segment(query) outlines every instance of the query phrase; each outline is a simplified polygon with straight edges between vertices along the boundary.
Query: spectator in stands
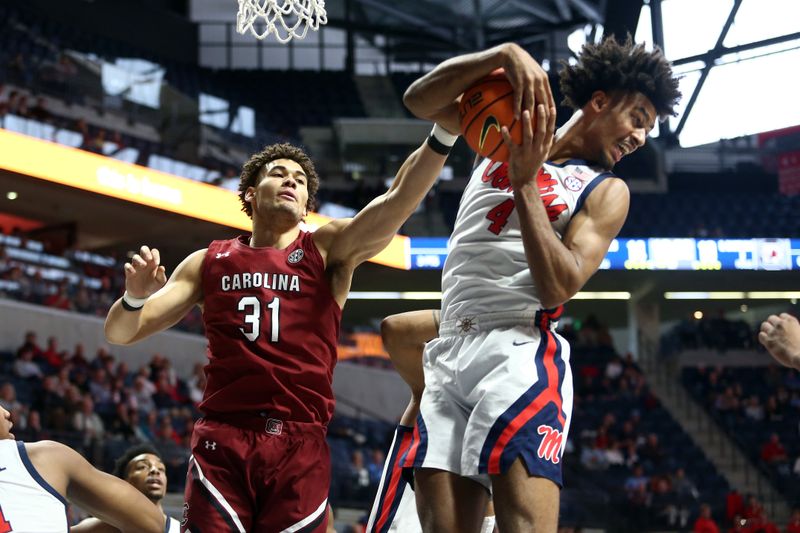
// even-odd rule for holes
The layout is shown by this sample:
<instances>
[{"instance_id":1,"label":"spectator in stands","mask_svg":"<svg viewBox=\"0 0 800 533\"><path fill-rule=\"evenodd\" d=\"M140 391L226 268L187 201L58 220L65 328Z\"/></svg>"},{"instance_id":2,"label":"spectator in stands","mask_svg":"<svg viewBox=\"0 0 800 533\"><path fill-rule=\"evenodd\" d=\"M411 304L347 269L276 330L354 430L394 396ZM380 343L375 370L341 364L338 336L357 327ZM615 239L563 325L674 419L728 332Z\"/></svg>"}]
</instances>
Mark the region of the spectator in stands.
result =
<instances>
[{"instance_id":1,"label":"spectator in stands","mask_svg":"<svg viewBox=\"0 0 800 533\"><path fill-rule=\"evenodd\" d=\"M69 364L73 366L76 369L85 369L89 367L89 362L86 358L84 354L84 347L82 343L76 344L72 355L69 360Z\"/></svg>"},{"instance_id":2,"label":"spectator in stands","mask_svg":"<svg viewBox=\"0 0 800 533\"><path fill-rule=\"evenodd\" d=\"M704 503L700 506L700 514L693 526L693 533L719 533L719 528L713 519L711 513L711 508L708 504Z\"/></svg>"},{"instance_id":3,"label":"spectator in stands","mask_svg":"<svg viewBox=\"0 0 800 533\"><path fill-rule=\"evenodd\" d=\"M42 440L46 440L51 438L49 431L45 430L42 424L40 413L33 409L28 415L27 419L20 429L16 431L15 437L20 441L34 442Z\"/></svg>"},{"instance_id":4,"label":"spectator in stands","mask_svg":"<svg viewBox=\"0 0 800 533\"><path fill-rule=\"evenodd\" d=\"M688 521L689 516L696 503L699 493L693 482L687 477L683 468L678 468L673 476L672 485L676 495L675 505L681 526L684 527Z\"/></svg>"},{"instance_id":5,"label":"spectator in stands","mask_svg":"<svg viewBox=\"0 0 800 533\"><path fill-rule=\"evenodd\" d=\"M47 101L41 96L36 99L36 103L29 111L29 118L40 121L45 123L49 123L52 121L53 117L49 110L47 108Z\"/></svg>"},{"instance_id":6,"label":"spectator in stands","mask_svg":"<svg viewBox=\"0 0 800 533\"><path fill-rule=\"evenodd\" d=\"M629 505L630 519L632 530L637 531L644 530L643 525L649 521L647 506L651 497L648 490L649 477L645 476L641 466L637 465L634 469L632 475L627 478L624 484L624 488L626 493Z\"/></svg>"},{"instance_id":7,"label":"spectator in stands","mask_svg":"<svg viewBox=\"0 0 800 533\"><path fill-rule=\"evenodd\" d=\"M760 401L759 397L754 393L745 403L744 411L744 415L747 419L759 422L764 419L764 408Z\"/></svg>"},{"instance_id":8,"label":"spectator in stands","mask_svg":"<svg viewBox=\"0 0 800 533\"><path fill-rule=\"evenodd\" d=\"M385 459L385 455L382 450L376 448L371 451L371 459L367 467L369 474L370 484L376 487L379 483L381 478L383 466Z\"/></svg>"},{"instance_id":9,"label":"spectator in stands","mask_svg":"<svg viewBox=\"0 0 800 533\"><path fill-rule=\"evenodd\" d=\"M645 442L639 447L638 454L645 468L656 468L661 465L664 458L664 453L659 441L658 435L655 433L649 433L646 438Z\"/></svg>"},{"instance_id":10,"label":"spectator in stands","mask_svg":"<svg viewBox=\"0 0 800 533\"><path fill-rule=\"evenodd\" d=\"M787 313L782 313L778 315L770 315L762 324L758 335L759 341L777 361L786 366L800 370L800 324L797 318Z\"/></svg>"},{"instance_id":11,"label":"spectator in stands","mask_svg":"<svg viewBox=\"0 0 800 533\"><path fill-rule=\"evenodd\" d=\"M100 154L104 154L104 148L106 141L106 132L103 128L98 128L94 135L91 139L86 149L89 151Z\"/></svg>"},{"instance_id":12,"label":"spectator in stands","mask_svg":"<svg viewBox=\"0 0 800 533\"><path fill-rule=\"evenodd\" d=\"M30 349L23 349L21 353L19 353L13 367L14 374L21 378L31 380L37 380L37 381L43 377L43 373L40 367L34 360L34 352Z\"/></svg>"},{"instance_id":13,"label":"spectator in stands","mask_svg":"<svg viewBox=\"0 0 800 533\"><path fill-rule=\"evenodd\" d=\"M41 355L42 351L38 344L37 338L37 334L33 331L29 331L25 333L23 345L20 346L17 350L17 355L21 354L21 352L27 349L33 352L34 357L38 357Z\"/></svg>"},{"instance_id":14,"label":"spectator in stands","mask_svg":"<svg viewBox=\"0 0 800 533\"><path fill-rule=\"evenodd\" d=\"M744 512L744 501L741 494L734 487L726 496L725 517L729 523L734 523L737 516L741 517Z\"/></svg>"},{"instance_id":15,"label":"spectator in stands","mask_svg":"<svg viewBox=\"0 0 800 533\"><path fill-rule=\"evenodd\" d=\"M789 522L786 527L786 533L800 533L800 509L794 508L792 512Z\"/></svg>"},{"instance_id":16,"label":"spectator in stands","mask_svg":"<svg viewBox=\"0 0 800 533\"><path fill-rule=\"evenodd\" d=\"M45 376L41 383L41 389L35 396L31 404L32 409L38 410L41 414L46 427L60 427L64 425L64 420L66 416L66 405L63 397L58 394L56 390L57 379L55 375Z\"/></svg>"},{"instance_id":17,"label":"spectator in stands","mask_svg":"<svg viewBox=\"0 0 800 533\"><path fill-rule=\"evenodd\" d=\"M53 293L47 296L43 299L43 304L46 306L58 309L69 311L73 308L69 293L69 280L64 279L58 284L56 292Z\"/></svg>"},{"instance_id":18,"label":"spectator in stands","mask_svg":"<svg viewBox=\"0 0 800 533\"><path fill-rule=\"evenodd\" d=\"M57 339L51 335L48 339L46 348L38 359L43 363L45 368L50 372L56 372L63 366L64 362L63 353L58 350Z\"/></svg>"},{"instance_id":19,"label":"spectator in stands","mask_svg":"<svg viewBox=\"0 0 800 533\"><path fill-rule=\"evenodd\" d=\"M29 302L39 305L44 304L45 300L50 294L50 284L44 279L40 270L36 270L31 280Z\"/></svg>"},{"instance_id":20,"label":"spectator in stands","mask_svg":"<svg viewBox=\"0 0 800 533\"><path fill-rule=\"evenodd\" d=\"M605 372L605 377L614 381L618 379L622 375L624 368L621 360L618 356L614 356L606 365Z\"/></svg>"},{"instance_id":21,"label":"spectator in stands","mask_svg":"<svg viewBox=\"0 0 800 533\"><path fill-rule=\"evenodd\" d=\"M86 394L83 398L81 404L80 411L76 412L73 417L73 429L81 433L83 437L83 443L85 447L98 442L102 439L105 433L105 427L100 417L94 410L94 403L90 395Z\"/></svg>"},{"instance_id":22,"label":"spectator in stands","mask_svg":"<svg viewBox=\"0 0 800 533\"><path fill-rule=\"evenodd\" d=\"M781 442L778 433L772 433L767 442L763 444L760 456L765 463L772 465L779 465L788 461L787 451Z\"/></svg>"},{"instance_id":23,"label":"spectator in stands","mask_svg":"<svg viewBox=\"0 0 800 533\"><path fill-rule=\"evenodd\" d=\"M666 518L670 526L674 527L678 520L678 510L676 504L676 495L668 477L662 475L652 476L649 484L651 496L649 504L653 512L656 516ZM681 528L685 527L688 516L688 512L686 517L681 516Z\"/></svg>"},{"instance_id":24,"label":"spectator in stands","mask_svg":"<svg viewBox=\"0 0 800 533\"><path fill-rule=\"evenodd\" d=\"M351 464L349 465L348 480L349 480L348 491L351 498L358 501L365 501L369 498L370 477L369 472L364 463L363 453L359 450L353 450L351 457Z\"/></svg>"},{"instance_id":25,"label":"spectator in stands","mask_svg":"<svg viewBox=\"0 0 800 533\"><path fill-rule=\"evenodd\" d=\"M13 414L18 413L24 413L24 407L17 399L16 390L14 384L10 382L4 382L0 387L0 406L1 406ZM14 421L18 421L18 419Z\"/></svg>"},{"instance_id":26,"label":"spectator in stands","mask_svg":"<svg viewBox=\"0 0 800 533\"><path fill-rule=\"evenodd\" d=\"M780 405L778 403L776 395L770 395L767 400L765 412L765 416L767 421L771 423L779 423L783 422L784 418L784 408Z\"/></svg>"}]
</instances>

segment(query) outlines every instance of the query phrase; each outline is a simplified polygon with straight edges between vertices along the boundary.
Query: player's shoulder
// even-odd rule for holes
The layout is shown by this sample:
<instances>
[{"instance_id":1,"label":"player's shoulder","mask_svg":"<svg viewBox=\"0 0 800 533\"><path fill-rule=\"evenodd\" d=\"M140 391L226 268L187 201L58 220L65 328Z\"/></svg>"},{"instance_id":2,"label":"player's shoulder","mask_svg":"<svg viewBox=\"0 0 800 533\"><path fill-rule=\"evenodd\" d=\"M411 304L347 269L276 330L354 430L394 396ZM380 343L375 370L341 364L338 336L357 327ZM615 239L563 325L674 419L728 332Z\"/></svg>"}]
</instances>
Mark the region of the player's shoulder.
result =
<instances>
[{"instance_id":1,"label":"player's shoulder","mask_svg":"<svg viewBox=\"0 0 800 533\"><path fill-rule=\"evenodd\" d=\"M353 218L340 218L338 219L334 219L317 229L314 233L313 238L314 242L319 249L326 252L338 234L352 222Z\"/></svg>"},{"instance_id":2,"label":"player's shoulder","mask_svg":"<svg viewBox=\"0 0 800 533\"><path fill-rule=\"evenodd\" d=\"M22 448L24 448L26 454L35 465L40 464L63 464L64 468L73 465L69 462L81 456L78 453L68 446L55 441L44 440L42 441L27 443L22 443Z\"/></svg>"}]
</instances>

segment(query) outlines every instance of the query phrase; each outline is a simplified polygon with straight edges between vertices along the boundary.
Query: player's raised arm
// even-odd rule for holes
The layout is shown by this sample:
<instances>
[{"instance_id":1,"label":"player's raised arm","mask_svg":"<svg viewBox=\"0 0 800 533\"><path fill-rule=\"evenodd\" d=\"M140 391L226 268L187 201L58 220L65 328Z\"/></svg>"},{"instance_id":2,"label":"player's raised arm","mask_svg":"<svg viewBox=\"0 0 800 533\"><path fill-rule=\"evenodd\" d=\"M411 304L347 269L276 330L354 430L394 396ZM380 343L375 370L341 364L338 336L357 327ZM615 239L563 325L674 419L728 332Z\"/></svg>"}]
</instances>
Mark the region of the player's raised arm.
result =
<instances>
[{"instance_id":1,"label":"player's raised arm","mask_svg":"<svg viewBox=\"0 0 800 533\"><path fill-rule=\"evenodd\" d=\"M134 255L130 263L125 263L126 294L112 305L105 322L105 333L107 341L113 344L131 344L172 326L182 319L194 305L199 304L202 300L201 277L201 269L206 250L200 250L191 254L180 263L171 277L167 280L164 268L160 263L160 254L158 250L142 246L139 254Z\"/></svg>"},{"instance_id":2,"label":"player's raised arm","mask_svg":"<svg viewBox=\"0 0 800 533\"><path fill-rule=\"evenodd\" d=\"M326 252L326 264L330 266L345 265L352 268L374 256L386 247L396 233L415 210L433 185L441 172L450 147L454 144L456 137L437 124L430 137L405 160L388 191L374 199L352 219L333 222L319 229L315 236L315 240Z\"/></svg>"},{"instance_id":3,"label":"player's raised arm","mask_svg":"<svg viewBox=\"0 0 800 533\"><path fill-rule=\"evenodd\" d=\"M24 445L35 467L48 479L53 480L57 488L62 487L68 500L78 505L98 518L123 532L152 533L163 533L165 526L163 514L158 507L127 482L93 468L87 461L71 448L52 441L37 442Z\"/></svg>"},{"instance_id":4,"label":"player's raised arm","mask_svg":"<svg viewBox=\"0 0 800 533\"><path fill-rule=\"evenodd\" d=\"M574 296L599 267L613 238L618 234L626 218L629 205L629 192L626 184L618 178L605 179L589 196L583 208L571 221L562 239L554 232L540 196L540 188L536 177L552 146L555 123L554 117L546 122L543 107L538 105L538 117L532 122L526 110L523 114L523 139L519 146L511 141L507 128L503 127L503 136L510 153L509 176L514 192L515 207L519 212L521 234L526 257L543 308L553 308L564 303Z\"/></svg>"},{"instance_id":5,"label":"player's raised arm","mask_svg":"<svg viewBox=\"0 0 800 533\"><path fill-rule=\"evenodd\" d=\"M547 73L540 66L524 49L514 43L506 43L492 48L488 50L460 56L445 61L410 86L404 96L404 102L411 112L421 118L434 121L446 127L451 131L460 131L457 104L459 96L476 81L498 68L503 68L514 90L514 108L517 119L526 108L533 114L535 103L544 103L547 116L556 113L555 105L550 87Z\"/></svg>"}]
</instances>

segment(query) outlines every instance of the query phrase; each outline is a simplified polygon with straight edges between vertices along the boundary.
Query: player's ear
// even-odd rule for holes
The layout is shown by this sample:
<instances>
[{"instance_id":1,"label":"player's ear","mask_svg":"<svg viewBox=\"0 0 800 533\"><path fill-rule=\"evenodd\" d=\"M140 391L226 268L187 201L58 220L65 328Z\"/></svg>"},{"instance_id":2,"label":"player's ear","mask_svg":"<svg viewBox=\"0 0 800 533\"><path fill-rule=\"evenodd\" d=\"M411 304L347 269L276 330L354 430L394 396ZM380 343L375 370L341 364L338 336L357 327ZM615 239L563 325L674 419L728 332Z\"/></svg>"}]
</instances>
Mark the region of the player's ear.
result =
<instances>
[{"instance_id":1,"label":"player's ear","mask_svg":"<svg viewBox=\"0 0 800 533\"><path fill-rule=\"evenodd\" d=\"M255 191L254 187L248 187L245 191L244 199L248 202L252 202L254 198L255 192Z\"/></svg>"},{"instance_id":2,"label":"player's ear","mask_svg":"<svg viewBox=\"0 0 800 533\"><path fill-rule=\"evenodd\" d=\"M593 92L590 98L589 105L594 112L600 112L610 104L611 99L608 93L602 90L598 90Z\"/></svg>"}]
</instances>

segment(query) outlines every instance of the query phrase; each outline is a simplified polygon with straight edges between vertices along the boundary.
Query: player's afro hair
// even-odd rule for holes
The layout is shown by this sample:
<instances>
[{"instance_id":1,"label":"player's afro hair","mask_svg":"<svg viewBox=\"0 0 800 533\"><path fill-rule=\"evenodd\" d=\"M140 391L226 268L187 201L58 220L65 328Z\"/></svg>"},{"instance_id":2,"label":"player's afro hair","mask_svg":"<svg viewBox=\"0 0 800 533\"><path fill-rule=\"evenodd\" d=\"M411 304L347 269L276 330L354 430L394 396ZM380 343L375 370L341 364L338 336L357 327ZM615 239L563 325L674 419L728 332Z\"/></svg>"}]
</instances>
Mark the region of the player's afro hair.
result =
<instances>
[{"instance_id":1,"label":"player's afro hair","mask_svg":"<svg viewBox=\"0 0 800 533\"><path fill-rule=\"evenodd\" d=\"M138 444L130 447L116 460L112 472L113 475L122 479L126 479L128 471L128 467L131 460L140 455L145 454L150 454L154 455L160 459L162 459L161 454L152 446L148 444Z\"/></svg>"},{"instance_id":2,"label":"player's afro hair","mask_svg":"<svg viewBox=\"0 0 800 533\"><path fill-rule=\"evenodd\" d=\"M239 196L242 206L242 210L252 219L252 205L245 200L245 193L248 187L255 187L258 183L261 171L267 163L279 159L289 159L298 163L307 177L308 200L306 206L309 211L315 207L315 199L319 186L319 178L312 160L302 149L287 143L279 143L266 146L263 150L252 155L243 167L240 179L239 189Z\"/></svg>"},{"instance_id":3,"label":"player's afro hair","mask_svg":"<svg viewBox=\"0 0 800 533\"><path fill-rule=\"evenodd\" d=\"M635 43L629 34L623 44L612 37L608 37L598 44L586 44L579 55L577 65L570 65L563 61L564 68L560 75L560 86L564 99L563 103L575 109L581 108L590 100L593 93L598 90L606 92L640 92L652 102L659 117L664 118L669 115L675 116L675 106L682 96L678 88L678 80L673 74L671 65L659 48L647 52L644 45Z\"/></svg>"}]
</instances>

